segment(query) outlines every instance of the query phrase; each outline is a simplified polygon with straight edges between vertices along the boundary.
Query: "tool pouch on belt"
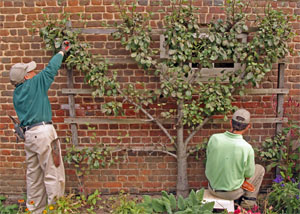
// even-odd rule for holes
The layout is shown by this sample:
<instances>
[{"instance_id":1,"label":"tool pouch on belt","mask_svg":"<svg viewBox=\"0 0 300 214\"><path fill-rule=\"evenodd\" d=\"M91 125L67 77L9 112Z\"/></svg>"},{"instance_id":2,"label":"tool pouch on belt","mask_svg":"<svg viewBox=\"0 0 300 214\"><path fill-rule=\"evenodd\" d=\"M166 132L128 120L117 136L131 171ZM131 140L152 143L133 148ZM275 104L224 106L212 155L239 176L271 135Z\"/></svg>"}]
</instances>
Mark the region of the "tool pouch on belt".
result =
<instances>
[{"instance_id":1,"label":"tool pouch on belt","mask_svg":"<svg viewBox=\"0 0 300 214\"><path fill-rule=\"evenodd\" d=\"M25 139L25 137L23 129L19 126L19 122L11 116L9 115L8 115L12 121L13 121L15 134L18 134L16 135L17 139L17 144L19 140L24 141Z\"/></svg>"},{"instance_id":2,"label":"tool pouch on belt","mask_svg":"<svg viewBox=\"0 0 300 214\"><path fill-rule=\"evenodd\" d=\"M242 185L242 189L243 189L250 192L254 192L255 190L255 189L254 185L245 180L243 184Z\"/></svg>"},{"instance_id":3,"label":"tool pouch on belt","mask_svg":"<svg viewBox=\"0 0 300 214\"><path fill-rule=\"evenodd\" d=\"M51 143L52 154L53 160L55 166L58 167L60 166L60 159L61 161L60 155L59 138L55 138L57 139L54 139Z\"/></svg>"}]
</instances>

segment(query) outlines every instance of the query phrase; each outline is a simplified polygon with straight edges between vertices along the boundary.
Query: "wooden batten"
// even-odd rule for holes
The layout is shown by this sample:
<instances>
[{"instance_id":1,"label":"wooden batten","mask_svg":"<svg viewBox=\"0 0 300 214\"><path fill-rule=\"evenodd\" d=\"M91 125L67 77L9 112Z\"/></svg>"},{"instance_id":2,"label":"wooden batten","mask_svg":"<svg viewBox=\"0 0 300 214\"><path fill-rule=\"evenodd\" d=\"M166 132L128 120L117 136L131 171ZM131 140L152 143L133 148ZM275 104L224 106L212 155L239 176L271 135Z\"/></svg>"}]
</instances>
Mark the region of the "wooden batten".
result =
<instances>
[{"instance_id":1,"label":"wooden batten","mask_svg":"<svg viewBox=\"0 0 300 214\"><path fill-rule=\"evenodd\" d=\"M140 119L120 118L82 118L76 117L78 118L65 118L64 121L65 123L74 124L72 123L81 124L148 124L153 123L153 121L146 119ZM250 123L283 123L287 122L287 118L252 118ZM164 119L162 120L158 120L163 124L172 124L176 123L174 119ZM209 123L219 124L229 122L222 119L212 119Z\"/></svg>"}]
</instances>

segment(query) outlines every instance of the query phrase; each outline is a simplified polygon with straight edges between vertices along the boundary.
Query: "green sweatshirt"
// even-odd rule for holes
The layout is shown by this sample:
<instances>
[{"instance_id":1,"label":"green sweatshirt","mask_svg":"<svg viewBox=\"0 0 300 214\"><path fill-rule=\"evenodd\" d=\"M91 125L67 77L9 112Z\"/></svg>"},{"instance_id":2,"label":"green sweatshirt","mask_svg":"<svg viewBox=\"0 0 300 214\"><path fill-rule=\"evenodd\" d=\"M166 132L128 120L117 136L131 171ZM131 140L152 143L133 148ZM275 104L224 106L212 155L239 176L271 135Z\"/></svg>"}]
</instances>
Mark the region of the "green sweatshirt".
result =
<instances>
[{"instance_id":1,"label":"green sweatshirt","mask_svg":"<svg viewBox=\"0 0 300 214\"><path fill-rule=\"evenodd\" d=\"M63 57L62 54L59 53L53 56L46 68L31 79L27 80L23 83L17 86L14 91L13 98L13 103L17 114L20 121L20 126L26 126L34 124L43 121L47 122L52 120L52 116L51 107L48 97L48 91L61 65Z\"/></svg>"},{"instance_id":2,"label":"green sweatshirt","mask_svg":"<svg viewBox=\"0 0 300 214\"><path fill-rule=\"evenodd\" d=\"M208 143L207 152L207 156L206 169L205 173L208 180L210 184L213 189L220 190L231 191L240 188L243 183L245 178L253 177L255 169L254 151L251 145L246 142L241 135L228 132L217 134L212 135Z\"/></svg>"}]
</instances>

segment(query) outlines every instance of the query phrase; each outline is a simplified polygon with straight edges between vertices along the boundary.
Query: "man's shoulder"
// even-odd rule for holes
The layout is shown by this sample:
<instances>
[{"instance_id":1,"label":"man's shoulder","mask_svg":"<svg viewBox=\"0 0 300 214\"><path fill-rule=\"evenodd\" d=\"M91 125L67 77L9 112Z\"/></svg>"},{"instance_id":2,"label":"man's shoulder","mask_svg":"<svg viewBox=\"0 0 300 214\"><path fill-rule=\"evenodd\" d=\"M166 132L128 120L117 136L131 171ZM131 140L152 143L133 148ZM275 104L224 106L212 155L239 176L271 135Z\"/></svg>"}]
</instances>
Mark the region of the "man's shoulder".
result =
<instances>
[{"instance_id":1,"label":"man's shoulder","mask_svg":"<svg viewBox=\"0 0 300 214\"><path fill-rule=\"evenodd\" d=\"M224 133L214 133L216 134L212 134L209 140L211 142L218 142L223 141L225 137Z\"/></svg>"},{"instance_id":2,"label":"man's shoulder","mask_svg":"<svg viewBox=\"0 0 300 214\"><path fill-rule=\"evenodd\" d=\"M217 138L225 136L225 132L223 133L216 133L211 135L211 138Z\"/></svg>"},{"instance_id":3,"label":"man's shoulder","mask_svg":"<svg viewBox=\"0 0 300 214\"><path fill-rule=\"evenodd\" d=\"M242 142L243 142L241 145L242 147L247 149L248 150L253 150L253 148L251 144L245 140L243 138Z\"/></svg>"}]
</instances>

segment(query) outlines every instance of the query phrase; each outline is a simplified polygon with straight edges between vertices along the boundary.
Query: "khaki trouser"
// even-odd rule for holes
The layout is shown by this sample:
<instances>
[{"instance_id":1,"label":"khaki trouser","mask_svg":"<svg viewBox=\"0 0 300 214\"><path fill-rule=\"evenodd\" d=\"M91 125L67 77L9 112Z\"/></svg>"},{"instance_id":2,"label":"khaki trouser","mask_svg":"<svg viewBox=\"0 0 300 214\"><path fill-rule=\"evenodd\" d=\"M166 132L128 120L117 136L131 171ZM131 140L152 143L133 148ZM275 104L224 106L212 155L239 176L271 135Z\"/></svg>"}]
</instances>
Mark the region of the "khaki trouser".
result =
<instances>
[{"instance_id":1,"label":"khaki trouser","mask_svg":"<svg viewBox=\"0 0 300 214\"><path fill-rule=\"evenodd\" d=\"M27 198L26 207L30 210L32 214L41 214L47 204L54 204L54 198L57 197L63 196L65 188L65 175L63 162L61 157L61 163L59 167L55 167L52 156L51 151L51 142L57 138L57 134L53 126L54 125L41 125L32 128L25 133L25 147L27 167L27 172L26 176L27 182ZM60 147L59 145L60 153L61 151Z\"/></svg>"},{"instance_id":2,"label":"khaki trouser","mask_svg":"<svg viewBox=\"0 0 300 214\"><path fill-rule=\"evenodd\" d=\"M208 186L210 193L218 197L229 200L234 200L238 199L242 196L244 196L248 198L257 198L259 191L263 179L264 173L265 175L265 170L263 166L256 164L255 167L255 171L254 175L247 181L254 185L255 189L255 191L254 192L250 192L242 189L243 188L240 188L236 190L228 192L220 192L212 190L210 186ZM247 208L245 209L252 208L255 204L256 206L256 201L252 200L243 200L241 204L242 207Z\"/></svg>"}]
</instances>

